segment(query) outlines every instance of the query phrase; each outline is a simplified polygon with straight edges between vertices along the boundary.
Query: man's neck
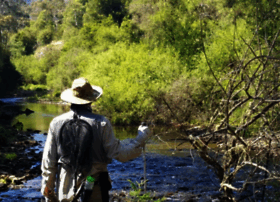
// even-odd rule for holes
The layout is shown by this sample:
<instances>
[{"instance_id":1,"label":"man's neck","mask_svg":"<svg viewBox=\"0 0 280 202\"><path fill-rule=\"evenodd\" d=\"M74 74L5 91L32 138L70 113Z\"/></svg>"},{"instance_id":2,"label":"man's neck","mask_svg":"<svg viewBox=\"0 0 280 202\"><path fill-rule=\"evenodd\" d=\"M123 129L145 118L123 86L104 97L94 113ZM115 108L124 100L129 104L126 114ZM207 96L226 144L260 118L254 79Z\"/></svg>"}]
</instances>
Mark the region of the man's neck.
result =
<instances>
[{"instance_id":1,"label":"man's neck","mask_svg":"<svg viewBox=\"0 0 280 202\"><path fill-rule=\"evenodd\" d=\"M70 110L71 109L73 111L78 113L82 111L92 112L91 105L89 104L83 105L71 104Z\"/></svg>"}]
</instances>

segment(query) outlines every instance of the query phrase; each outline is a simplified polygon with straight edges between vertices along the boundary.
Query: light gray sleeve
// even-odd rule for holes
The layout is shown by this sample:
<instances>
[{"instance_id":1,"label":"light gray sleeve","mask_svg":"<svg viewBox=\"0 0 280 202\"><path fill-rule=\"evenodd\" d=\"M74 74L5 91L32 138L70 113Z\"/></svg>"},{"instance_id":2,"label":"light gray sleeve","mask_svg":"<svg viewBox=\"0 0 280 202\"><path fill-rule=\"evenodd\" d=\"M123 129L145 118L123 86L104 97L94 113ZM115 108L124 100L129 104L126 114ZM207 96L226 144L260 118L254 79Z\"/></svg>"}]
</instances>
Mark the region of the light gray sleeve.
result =
<instances>
[{"instance_id":1,"label":"light gray sleeve","mask_svg":"<svg viewBox=\"0 0 280 202\"><path fill-rule=\"evenodd\" d=\"M108 158L113 159L113 158L121 162L125 162L135 158L141 155L142 151L142 148L147 138L147 134L145 133L139 133L139 130L137 137L132 139L120 141L115 137L111 123L107 120L103 122L102 121L101 125L103 129L103 133L102 138L103 136L103 141L104 149L106 153Z\"/></svg>"},{"instance_id":2,"label":"light gray sleeve","mask_svg":"<svg viewBox=\"0 0 280 202\"><path fill-rule=\"evenodd\" d=\"M48 187L49 190L54 190L56 176L57 170L57 148L55 136L52 130L52 127L50 127L47 137L44 149L41 167L42 173L42 182L41 193L44 194L45 187Z\"/></svg>"}]
</instances>

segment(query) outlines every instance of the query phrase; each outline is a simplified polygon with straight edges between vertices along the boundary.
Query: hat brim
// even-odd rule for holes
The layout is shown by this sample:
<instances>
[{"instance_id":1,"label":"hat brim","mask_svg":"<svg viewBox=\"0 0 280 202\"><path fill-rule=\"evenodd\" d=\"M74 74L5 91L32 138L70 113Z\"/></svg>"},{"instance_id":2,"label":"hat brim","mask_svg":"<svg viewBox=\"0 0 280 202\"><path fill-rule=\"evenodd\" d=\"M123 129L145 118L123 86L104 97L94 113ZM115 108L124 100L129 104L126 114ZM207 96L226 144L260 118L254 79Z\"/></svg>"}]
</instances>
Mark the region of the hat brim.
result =
<instances>
[{"instance_id":1,"label":"hat brim","mask_svg":"<svg viewBox=\"0 0 280 202\"><path fill-rule=\"evenodd\" d=\"M87 104L95 101L99 98L100 98L103 93L103 92L102 88L98 86L93 86L92 84L92 88L98 93L95 94L98 94L91 99L85 99L79 98L75 96L72 89L67 89L61 93L61 96L60 96L62 100L70 103L77 104Z\"/></svg>"}]
</instances>

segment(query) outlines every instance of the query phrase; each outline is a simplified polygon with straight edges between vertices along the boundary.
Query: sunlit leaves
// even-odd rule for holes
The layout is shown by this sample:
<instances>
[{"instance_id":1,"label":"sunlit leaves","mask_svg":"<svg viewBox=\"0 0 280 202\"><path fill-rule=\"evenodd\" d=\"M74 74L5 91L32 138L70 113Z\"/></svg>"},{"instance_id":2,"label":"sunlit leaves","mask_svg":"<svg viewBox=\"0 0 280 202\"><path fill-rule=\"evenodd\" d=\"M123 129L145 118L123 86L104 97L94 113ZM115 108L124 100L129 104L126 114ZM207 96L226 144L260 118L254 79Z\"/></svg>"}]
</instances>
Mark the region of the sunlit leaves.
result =
<instances>
[{"instance_id":1,"label":"sunlit leaves","mask_svg":"<svg viewBox=\"0 0 280 202\"><path fill-rule=\"evenodd\" d=\"M147 116L148 111L153 111L153 103L151 99L153 92L166 87L174 81L180 74L181 68L178 60L178 56L174 55L170 50L156 50L151 51L144 45L134 45L129 47L121 43L111 47L108 51L106 51L95 56L89 54L87 61L84 65L89 64L85 67L81 66L79 67L82 71L82 75L90 80L90 82L96 85L100 85L104 90L104 95L101 101L101 106L103 111L113 118L113 122L126 123L134 122L140 118Z\"/></svg>"},{"instance_id":2,"label":"sunlit leaves","mask_svg":"<svg viewBox=\"0 0 280 202\"><path fill-rule=\"evenodd\" d=\"M10 50L12 54L13 57L18 57L21 55L29 55L34 53L35 47L37 43L36 34L31 30L28 27L24 29L19 31L10 38L9 47L10 45Z\"/></svg>"}]
</instances>

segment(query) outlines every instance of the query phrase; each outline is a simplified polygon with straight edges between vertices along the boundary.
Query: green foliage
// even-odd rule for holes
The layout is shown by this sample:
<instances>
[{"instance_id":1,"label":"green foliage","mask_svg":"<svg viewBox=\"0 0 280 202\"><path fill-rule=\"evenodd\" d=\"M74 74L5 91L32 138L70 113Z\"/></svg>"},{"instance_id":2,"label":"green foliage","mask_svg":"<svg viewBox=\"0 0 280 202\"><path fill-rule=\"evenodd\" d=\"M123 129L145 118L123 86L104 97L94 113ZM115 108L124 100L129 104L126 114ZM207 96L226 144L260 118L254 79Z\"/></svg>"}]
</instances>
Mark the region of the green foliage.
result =
<instances>
[{"instance_id":1,"label":"green foliage","mask_svg":"<svg viewBox=\"0 0 280 202\"><path fill-rule=\"evenodd\" d=\"M6 184L7 182L7 180L3 178L1 178L0 181L1 184Z\"/></svg>"},{"instance_id":2,"label":"green foliage","mask_svg":"<svg viewBox=\"0 0 280 202\"><path fill-rule=\"evenodd\" d=\"M249 25L243 20L237 20L236 25L232 24L226 18L219 20L219 24L216 29L212 31L211 36L207 42L206 47L206 54L208 57L208 62L215 72L215 73L220 75L225 74L236 66L236 62L248 49L247 45L244 43L243 39L248 42L253 36L249 28L248 30ZM202 71L207 69L208 64L203 54L202 54L200 63L199 67Z\"/></svg>"},{"instance_id":3,"label":"green foliage","mask_svg":"<svg viewBox=\"0 0 280 202\"><path fill-rule=\"evenodd\" d=\"M199 49L201 45L200 38L200 27L194 24L199 23L195 15L186 8L181 5L183 5L182 2L178 1L178 4L172 4L172 1L159 1L157 4L159 10L151 17L151 23L147 31L150 32L152 44L157 46L160 45L168 46L166 47L173 46L177 50L182 57L186 57L191 56L196 54ZM177 7L178 5L182 6Z\"/></svg>"},{"instance_id":4,"label":"green foliage","mask_svg":"<svg viewBox=\"0 0 280 202\"><path fill-rule=\"evenodd\" d=\"M33 25L32 23L32 29L33 27L36 31L40 31L48 27L53 27L54 25L53 18L50 11L46 10L42 10L39 15L35 22L34 23Z\"/></svg>"},{"instance_id":5,"label":"green foliage","mask_svg":"<svg viewBox=\"0 0 280 202\"><path fill-rule=\"evenodd\" d=\"M104 90L104 95L100 101L100 110L105 112L110 118L111 116L114 123L133 123L137 122L141 119L145 119L154 108L154 103L152 102L151 95L159 89L165 88L180 76L182 69L178 61L178 57L170 50L156 50L150 51L145 45L134 45L129 47L124 44L117 44L107 51L96 55L89 55L87 61L79 66L82 76L86 77L94 85L100 85Z\"/></svg>"},{"instance_id":6,"label":"green foliage","mask_svg":"<svg viewBox=\"0 0 280 202\"><path fill-rule=\"evenodd\" d=\"M42 10L38 16L38 17L35 22L31 24L31 29L38 34L37 35L37 39L40 46L48 44L52 41L54 33L54 29L55 25L54 23L52 14L50 10Z\"/></svg>"},{"instance_id":7,"label":"green foliage","mask_svg":"<svg viewBox=\"0 0 280 202\"><path fill-rule=\"evenodd\" d=\"M234 12L233 19L245 19L248 24L249 24L258 30L258 35L262 41L263 40L264 40L270 43L273 41L275 33L278 31L279 27L279 23L280 15L279 16L280 5L279 1L274 0L270 1L265 1L267 0L261 1L248 0L246 1L239 0L237 1L227 1L229 2L226 6L230 7ZM250 30L253 31L255 30Z\"/></svg>"},{"instance_id":8,"label":"green foliage","mask_svg":"<svg viewBox=\"0 0 280 202\"><path fill-rule=\"evenodd\" d=\"M38 35L38 43L41 45L46 45L50 43L51 43L51 42L53 38L53 31L50 27L48 28L47 28L41 31Z\"/></svg>"},{"instance_id":9,"label":"green foliage","mask_svg":"<svg viewBox=\"0 0 280 202\"><path fill-rule=\"evenodd\" d=\"M241 57L248 58L254 57L245 42L254 48L260 43L271 44L279 24L279 3L275 1L261 1L257 2L250 0L243 1L195 0L76 0L66 2L62 0L56 1L43 0L32 2L29 13L31 17L30 27L21 30L11 37L9 46L16 69L23 75L23 79L26 85L44 85L53 90L52 95L58 97L60 92L71 85L73 79L80 76L86 77L94 84L102 86L105 92L103 97L98 103L98 109L106 113L114 123L134 123L158 113L158 120L164 122L170 120L171 114L162 111L168 110L160 105L159 98L163 97L174 104L179 104L183 110L178 115L192 123L205 122L209 119L209 113L217 104L221 98L221 90L214 79L214 75L221 80L221 84L226 90L228 86L228 73L235 70ZM239 117L245 115L247 106L234 112L231 122L237 123ZM257 66L256 62L246 73L251 76ZM5 30L12 19L8 17L3 23ZM263 45L260 49L260 54L265 54L269 51ZM54 40L59 40L62 45L55 45ZM256 33L258 40L252 40ZM210 96L208 92L214 92ZM213 71L210 71L209 64ZM204 49L207 57L203 53Z\"/></svg>"},{"instance_id":10,"label":"green foliage","mask_svg":"<svg viewBox=\"0 0 280 202\"><path fill-rule=\"evenodd\" d=\"M207 77L198 78L194 76L182 76L172 83L170 89L167 91L159 91L154 94L154 98L156 103L157 109L157 115L154 120L159 123L174 123L178 122L192 124L196 125L201 124L206 124L210 119L214 111L219 104L221 97L222 93L215 87L215 83L211 78ZM164 102L168 102L168 106L166 106Z\"/></svg>"},{"instance_id":11,"label":"green foliage","mask_svg":"<svg viewBox=\"0 0 280 202\"><path fill-rule=\"evenodd\" d=\"M114 23L112 17L108 17L108 18L102 20L101 22L97 23L91 23L85 24L81 30L80 31L80 37L79 46L84 47L89 50L96 52L102 52L108 50L110 46L115 44L119 42L124 42L128 43L132 40L131 37L131 33L128 32L129 28L129 27L125 26L120 28ZM129 26L129 22L125 23ZM75 39L77 39L76 36Z\"/></svg>"},{"instance_id":12,"label":"green foliage","mask_svg":"<svg viewBox=\"0 0 280 202\"><path fill-rule=\"evenodd\" d=\"M48 90L47 86L46 85L36 84L38 85L31 84L29 84L23 87L24 90L38 91L39 93L40 91L44 91Z\"/></svg>"},{"instance_id":13,"label":"green foliage","mask_svg":"<svg viewBox=\"0 0 280 202\"><path fill-rule=\"evenodd\" d=\"M23 75L24 75L24 82L26 85L31 84L46 84L47 82L48 73L54 68L57 66L59 61L61 49L61 42L57 42L37 49L34 55L24 56L18 57L13 59L13 63L14 63L18 71Z\"/></svg>"},{"instance_id":14,"label":"green foliage","mask_svg":"<svg viewBox=\"0 0 280 202\"><path fill-rule=\"evenodd\" d=\"M76 2L74 2L70 4L69 3L65 10L64 15L64 17L63 24L65 30L68 27L72 27L81 28L83 25L83 16L85 12L85 8L82 3Z\"/></svg>"},{"instance_id":15,"label":"green foliage","mask_svg":"<svg viewBox=\"0 0 280 202\"><path fill-rule=\"evenodd\" d=\"M21 76L12 63L11 63L9 54L8 54L6 50L2 48L1 44L0 46L0 94L1 96L10 95L18 88L21 83Z\"/></svg>"},{"instance_id":16,"label":"green foliage","mask_svg":"<svg viewBox=\"0 0 280 202\"><path fill-rule=\"evenodd\" d=\"M22 55L29 55L34 53L34 50L37 42L36 35L29 27L27 27L24 29L19 31L11 37L9 44L11 53L13 57L18 57Z\"/></svg>"},{"instance_id":17,"label":"green foliage","mask_svg":"<svg viewBox=\"0 0 280 202\"><path fill-rule=\"evenodd\" d=\"M17 157L16 153L6 153L4 156L5 158L9 160L13 160L17 158Z\"/></svg>"},{"instance_id":18,"label":"green foliage","mask_svg":"<svg viewBox=\"0 0 280 202\"><path fill-rule=\"evenodd\" d=\"M181 58L182 62L186 62L189 66L193 65L194 60L197 58L194 56L200 53L202 44L201 39L200 21L195 8L188 8L194 3L186 3L180 0L174 1L165 1L135 0L130 3L129 10L132 16L132 21L137 25L143 30L144 41L149 44L151 48L156 47L173 47L179 54Z\"/></svg>"},{"instance_id":19,"label":"green foliage","mask_svg":"<svg viewBox=\"0 0 280 202\"><path fill-rule=\"evenodd\" d=\"M87 23L97 20L100 20L105 18L109 16L112 16L113 20L120 25L123 19L127 14L128 13L127 9L127 5L129 2L129 0L91 0L87 2L87 7L84 20Z\"/></svg>"},{"instance_id":20,"label":"green foliage","mask_svg":"<svg viewBox=\"0 0 280 202\"><path fill-rule=\"evenodd\" d=\"M48 19L49 19L54 22L55 26L62 23L64 9L65 9L66 4L64 0L41 0L39 1L32 1L31 5L29 8L29 12L32 19L37 21L39 17L39 19L43 17L42 15L47 15L41 13L44 11L48 13Z\"/></svg>"},{"instance_id":21,"label":"green foliage","mask_svg":"<svg viewBox=\"0 0 280 202\"><path fill-rule=\"evenodd\" d=\"M46 78L49 71L57 66L59 61L61 51L58 47L58 49L54 46L50 45L50 46L43 47L38 53L42 55L38 57L41 64L40 68L43 73L44 73L45 77L42 83L40 84L46 84L47 78Z\"/></svg>"},{"instance_id":22,"label":"green foliage","mask_svg":"<svg viewBox=\"0 0 280 202\"><path fill-rule=\"evenodd\" d=\"M124 17L122 24L121 23L121 28L122 32L127 34L126 38L127 38L129 43L139 43L144 33L135 22L134 23L131 19L125 18Z\"/></svg>"},{"instance_id":23,"label":"green foliage","mask_svg":"<svg viewBox=\"0 0 280 202\"><path fill-rule=\"evenodd\" d=\"M133 183L130 179L126 180L130 183L132 190L128 193L133 197L133 201L141 202L142 201L154 201L161 202L166 200L165 197L161 198L162 199L153 200L153 198L152 194L148 192L146 193L141 193L143 192L142 187L143 187L145 182L144 181L138 182Z\"/></svg>"},{"instance_id":24,"label":"green foliage","mask_svg":"<svg viewBox=\"0 0 280 202\"><path fill-rule=\"evenodd\" d=\"M70 51L66 52L64 52L58 60L58 64L54 65L57 67L51 69L48 73L47 78L47 84L51 89L55 91L58 90L60 91L67 87L71 86L73 80L79 76L79 71L77 67L78 67L83 58L79 55L83 53L83 49L70 49Z\"/></svg>"},{"instance_id":25,"label":"green foliage","mask_svg":"<svg viewBox=\"0 0 280 202\"><path fill-rule=\"evenodd\" d=\"M19 71L23 76L23 80L25 84L30 84L32 83L36 84L40 83L44 83L45 77L45 75L43 71L42 70L42 65L38 59L37 59L32 55L28 56L23 56L16 58L13 59L13 63L15 64L17 71Z\"/></svg>"},{"instance_id":26,"label":"green foliage","mask_svg":"<svg viewBox=\"0 0 280 202\"><path fill-rule=\"evenodd\" d=\"M23 123L21 122L15 122L17 123L13 124L13 128L14 128L18 131L22 131L23 129Z\"/></svg>"},{"instance_id":27,"label":"green foliage","mask_svg":"<svg viewBox=\"0 0 280 202\"><path fill-rule=\"evenodd\" d=\"M1 9L0 12L0 27L1 31L0 38L0 43L6 46L8 41L10 33L14 33L18 30L29 24L29 17L27 13L26 12L26 2L23 0L18 0L16 1L1 1L0 4Z\"/></svg>"}]
</instances>

